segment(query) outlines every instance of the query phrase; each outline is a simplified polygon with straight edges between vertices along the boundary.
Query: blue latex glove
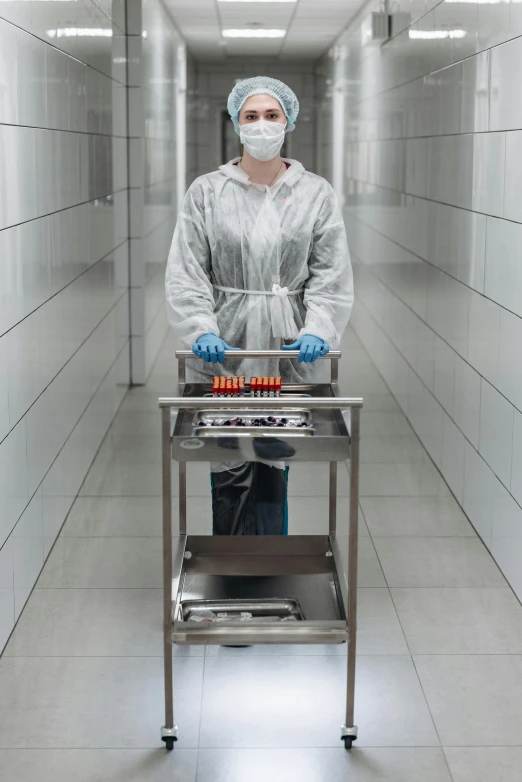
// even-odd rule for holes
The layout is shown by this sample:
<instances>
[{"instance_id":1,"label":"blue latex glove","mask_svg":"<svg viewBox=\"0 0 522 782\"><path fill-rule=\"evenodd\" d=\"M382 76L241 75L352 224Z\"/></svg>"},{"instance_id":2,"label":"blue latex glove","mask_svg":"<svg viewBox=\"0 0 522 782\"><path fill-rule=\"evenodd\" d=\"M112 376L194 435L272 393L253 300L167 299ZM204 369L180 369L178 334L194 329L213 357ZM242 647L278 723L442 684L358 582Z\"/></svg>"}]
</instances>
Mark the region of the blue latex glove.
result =
<instances>
[{"instance_id":1,"label":"blue latex glove","mask_svg":"<svg viewBox=\"0 0 522 782\"><path fill-rule=\"evenodd\" d=\"M282 350L300 350L298 358L298 362L313 363L321 356L326 356L329 351L329 346L322 339L315 336L306 334L299 338L295 343L288 345L282 345Z\"/></svg>"},{"instance_id":2,"label":"blue latex glove","mask_svg":"<svg viewBox=\"0 0 522 782\"><path fill-rule=\"evenodd\" d=\"M225 350L240 350L240 348L234 348L230 346L218 336L212 333L208 333L201 336L198 340L192 347L192 351L196 357L200 358L207 362L218 363L223 363L225 356L224 354Z\"/></svg>"}]
</instances>

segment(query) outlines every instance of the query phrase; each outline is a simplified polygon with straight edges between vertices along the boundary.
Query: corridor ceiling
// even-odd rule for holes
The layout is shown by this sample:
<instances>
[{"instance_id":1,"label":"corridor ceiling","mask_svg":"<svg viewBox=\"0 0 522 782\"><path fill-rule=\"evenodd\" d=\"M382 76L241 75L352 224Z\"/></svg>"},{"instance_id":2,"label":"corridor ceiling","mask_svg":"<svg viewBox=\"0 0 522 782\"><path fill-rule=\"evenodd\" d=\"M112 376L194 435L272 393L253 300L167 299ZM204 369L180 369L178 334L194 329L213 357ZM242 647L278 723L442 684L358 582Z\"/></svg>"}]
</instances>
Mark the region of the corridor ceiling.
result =
<instances>
[{"instance_id":1,"label":"corridor ceiling","mask_svg":"<svg viewBox=\"0 0 522 782\"><path fill-rule=\"evenodd\" d=\"M223 60L231 56L243 56L272 57L283 59L316 59L326 51L361 6L361 0L278 0L255 2L239 0L165 0L167 5L192 54L199 60ZM223 30L272 30L285 31L285 36L277 38L227 38L222 35Z\"/></svg>"}]
</instances>

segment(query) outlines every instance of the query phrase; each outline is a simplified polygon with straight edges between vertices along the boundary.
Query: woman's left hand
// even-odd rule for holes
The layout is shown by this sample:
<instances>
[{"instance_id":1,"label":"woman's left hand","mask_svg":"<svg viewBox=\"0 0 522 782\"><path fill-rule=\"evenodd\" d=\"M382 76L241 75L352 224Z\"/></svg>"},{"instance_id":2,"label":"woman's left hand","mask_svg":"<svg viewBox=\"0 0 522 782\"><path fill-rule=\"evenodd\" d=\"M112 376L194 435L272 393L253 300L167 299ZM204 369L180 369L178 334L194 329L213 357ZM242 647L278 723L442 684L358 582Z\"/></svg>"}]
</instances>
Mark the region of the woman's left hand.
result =
<instances>
[{"instance_id":1,"label":"woman's left hand","mask_svg":"<svg viewBox=\"0 0 522 782\"><path fill-rule=\"evenodd\" d=\"M301 337L295 342L289 345L282 345L282 350L299 350L298 362L312 363L316 361L319 357L323 357L327 355L329 351L329 345L320 338L315 336L306 334Z\"/></svg>"}]
</instances>

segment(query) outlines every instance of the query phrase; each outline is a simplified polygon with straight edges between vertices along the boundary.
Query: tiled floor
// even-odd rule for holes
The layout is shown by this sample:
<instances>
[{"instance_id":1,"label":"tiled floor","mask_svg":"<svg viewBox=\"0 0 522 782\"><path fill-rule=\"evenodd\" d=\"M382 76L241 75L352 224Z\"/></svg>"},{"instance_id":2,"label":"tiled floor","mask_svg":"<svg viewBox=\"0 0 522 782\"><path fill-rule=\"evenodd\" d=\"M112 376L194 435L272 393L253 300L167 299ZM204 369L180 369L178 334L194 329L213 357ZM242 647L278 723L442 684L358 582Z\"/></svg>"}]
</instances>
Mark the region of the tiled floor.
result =
<instances>
[{"instance_id":1,"label":"tiled floor","mask_svg":"<svg viewBox=\"0 0 522 782\"><path fill-rule=\"evenodd\" d=\"M181 733L177 748L170 755L158 746L163 716L161 608L160 468L158 394L173 391L173 341L169 338L158 359L149 387L131 391L102 447L0 663L0 779L35 782L346 782L519 782L522 776L522 608L428 458L352 331L344 341L343 385L349 392L366 396L362 422L361 521L358 662L356 704L360 738L352 753L344 751L338 737L344 709L346 647L253 647L243 650L214 647L175 649L176 719ZM324 465L304 465L291 468L290 532L310 533L326 526L328 475ZM189 523L191 531L210 532L210 504L207 466L189 467ZM344 471L340 474L339 531L344 552L347 547L348 480Z\"/></svg>"}]
</instances>

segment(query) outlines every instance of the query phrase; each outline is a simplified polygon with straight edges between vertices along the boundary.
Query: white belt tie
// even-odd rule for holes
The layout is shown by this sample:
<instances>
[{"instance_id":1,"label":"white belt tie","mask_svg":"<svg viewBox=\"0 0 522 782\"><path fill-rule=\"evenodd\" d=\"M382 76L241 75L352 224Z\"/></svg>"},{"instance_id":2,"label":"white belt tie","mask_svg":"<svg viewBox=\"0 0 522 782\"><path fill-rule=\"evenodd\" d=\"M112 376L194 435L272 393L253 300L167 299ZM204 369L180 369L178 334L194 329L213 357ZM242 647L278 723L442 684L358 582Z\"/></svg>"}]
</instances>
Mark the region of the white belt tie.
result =
<instances>
[{"instance_id":1,"label":"white belt tie","mask_svg":"<svg viewBox=\"0 0 522 782\"><path fill-rule=\"evenodd\" d=\"M262 291L239 289L216 285L214 286L216 290L227 293L263 296L268 296L272 297L270 304L271 323L273 336L277 338L288 339L296 339L298 331L295 321L292 307L288 298L290 296L296 296L302 294L305 289L289 290L288 287L282 287L278 284L274 283L271 291Z\"/></svg>"}]
</instances>

